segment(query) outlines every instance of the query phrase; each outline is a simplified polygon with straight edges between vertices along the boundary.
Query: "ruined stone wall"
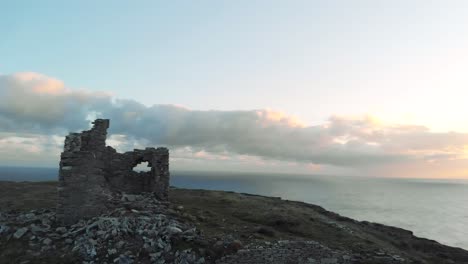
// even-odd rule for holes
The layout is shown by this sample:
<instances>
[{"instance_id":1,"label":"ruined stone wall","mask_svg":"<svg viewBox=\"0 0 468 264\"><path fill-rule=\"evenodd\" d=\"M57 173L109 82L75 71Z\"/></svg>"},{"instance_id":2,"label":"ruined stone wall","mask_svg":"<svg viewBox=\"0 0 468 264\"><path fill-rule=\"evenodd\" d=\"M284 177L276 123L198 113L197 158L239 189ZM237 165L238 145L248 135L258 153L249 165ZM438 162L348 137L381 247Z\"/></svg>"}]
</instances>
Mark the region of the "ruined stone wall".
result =
<instances>
[{"instance_id":1,"label":"ruined stone wall","mask_svg":"<svg viewBox=\"0 0 468 264\"><path fill-rule=\"evenodd\" d=\"M93 122L93 129L79 133L71 133L65 138L64 150L61 155L59 175L58 200L57 215L60 221L66 224L71 224L82 218L95 216L107 209L109 205L107 202L113 192L137 193L146 192L152 192L161 200L168 200L169 174L169 154L167 148L149 148L123 153L119 153L110 146L106 146L105 142L110 121L106 119L98 119ZM132 169L142 162L148 162L151 171L143 172L136 172Z\"/></svg>"}]
</instances>

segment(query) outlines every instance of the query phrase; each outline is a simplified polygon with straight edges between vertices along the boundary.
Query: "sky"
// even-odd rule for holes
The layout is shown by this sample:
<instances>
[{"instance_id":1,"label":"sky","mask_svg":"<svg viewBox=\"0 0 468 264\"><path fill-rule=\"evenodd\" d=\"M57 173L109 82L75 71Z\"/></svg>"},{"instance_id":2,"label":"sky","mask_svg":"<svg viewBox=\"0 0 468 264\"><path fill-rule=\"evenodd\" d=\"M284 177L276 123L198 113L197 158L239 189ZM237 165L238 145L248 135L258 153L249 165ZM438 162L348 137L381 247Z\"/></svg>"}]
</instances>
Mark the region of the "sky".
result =
<instances>
[{"instance_id":1,"label":"sky","mask_svg":"<svg viewBox=\"0 0 468 264\"><path fill-rule=\"evenodd\" d=\"M189 170L219 170L400 177L468 178L468 108L464 106L468 93L468 16L468 1L412 1L346 0L310 1L206 1L0 1L0 165L27 166L57 166L64 138L68 132L86 130L94 117L111 118L110 138L107 143L122 151L148 146L168 146L171 151L171 168Z\"/></svg>"}]
</instances>

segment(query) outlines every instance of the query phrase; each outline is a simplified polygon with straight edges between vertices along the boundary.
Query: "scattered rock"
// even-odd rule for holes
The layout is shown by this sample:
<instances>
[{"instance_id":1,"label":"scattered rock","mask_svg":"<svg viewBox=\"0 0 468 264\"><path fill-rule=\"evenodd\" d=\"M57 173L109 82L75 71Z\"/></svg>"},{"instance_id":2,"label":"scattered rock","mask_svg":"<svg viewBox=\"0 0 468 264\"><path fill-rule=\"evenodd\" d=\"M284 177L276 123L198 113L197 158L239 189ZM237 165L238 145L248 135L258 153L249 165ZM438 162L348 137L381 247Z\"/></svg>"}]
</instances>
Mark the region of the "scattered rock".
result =
<instances>
[{"instance_id":1,"label":"scattered rock","mask_svg":"<svg viewBox=\"0 0 468 264\"><path fill-rule=\"evenodd\" d=\"M67 232L67 229L64 227L58 227L57 229L56 227L56 232L61 233L62 233L62 234Z\"/></svg>"},{"instance_id":2,"label":"scattered rock","mask_svg":"<svg viewBox=\"0 0 468 264\"><path fill-rule=\"evenodd\" d=\"M43 225L41 224L42 225L31 224L30 227L31 232L34 234L41 233L45 233L49 231L50 230L50 226Z\"/></svg>"},{"instance_id":3,"label":"scattered rock","mask_svg":"<svg viewBox=\"0 0 468 264\"><path fill-rule=\"evenodd\" d=\"M120 255L118 258L114 259L114 263L121 264L132 264L134 261L128 256L124 255Z\"/></svg>"},{"instance_id":4,"label":"scattered rock","mask_svg":"<svg viewBox=\"0 0 468 264\"><path fill-rule=\"evenodd\" d=\"M157 200L152 193L145 193L141 195L132 195L115 193L110 199L109 203L116 206L99 216L86 220L82 220L70 226L58 226L56 220L54 212L45 210L36 212L2 214L0 220L0 241L10 228L7 226L15 226L16 231L12 236L19 240L30 230L32 234L28 239L30 247L24 250L32 252L28 255L32 258L47 254L53 249L63 255L74 254L87 263L116 263L129 264L137 262L137 258L148 257L147 262L156 263L173 263L174 257L177 250L172 244L181 241L193 241L200 238L195 227L182 222L167 214L168 204ZM201 257L196 250L187 249L178 252L177 263L204 263L204 260L198 261ZM128 206L139 209L127 209Z\"/></svg>"},{"instance_id":5,"label":"scattered rock","mask_svg":"<svg viewBox=\"0 0 468 264\"><path fill-rule=\"evenodd\" d=\"M168 228L166 229L168 233L172 235L177 234L178 234L182 233L182 230L181 229L174 226L168 226L170 227L166 227Z\"/></svg>"},{"instance_id":6,"label":"scattered rock","mask_svg":"<svg viewBox=\"0 0 468 264\"><path fill-rule=\"evenodd\" d=\"M3 233L5 233L9 231L10 229L8 226L4 225L0 225L0 235Z\"/></svg>"},{"instance_id":7,"label":"scattered rock","mask_svg":"<svg viewBox=\"0 0 468 264\"><path fill-rule=\"evenodd\" d=\"M140 195L127 194L123 194L121 200L122 201L134 202L138 200L141 200L142 198L142 196Z\"/></svg>"},{"instance_id":8,"label":"scattered rock","mask_svg":"<svg viewBox=\"0 0 468 264\"><path fill-rule=\"evenodd\" d=\"M52 244L52 240L48 238L46 238L42 241L43 243L44 244L48 246L51 244Z\"/></svg>"},{"instance_id":9,"label":"scattered rock","mask_svg":"<svg viewBox=\"0 0 468 264\"><path fill-rule=\"evenodd\" d=\"M27 232L28 232L28 228L24 227L19 229L13 234L13 236L14 238L19 239Z\"/></svg>"}]
</instances>

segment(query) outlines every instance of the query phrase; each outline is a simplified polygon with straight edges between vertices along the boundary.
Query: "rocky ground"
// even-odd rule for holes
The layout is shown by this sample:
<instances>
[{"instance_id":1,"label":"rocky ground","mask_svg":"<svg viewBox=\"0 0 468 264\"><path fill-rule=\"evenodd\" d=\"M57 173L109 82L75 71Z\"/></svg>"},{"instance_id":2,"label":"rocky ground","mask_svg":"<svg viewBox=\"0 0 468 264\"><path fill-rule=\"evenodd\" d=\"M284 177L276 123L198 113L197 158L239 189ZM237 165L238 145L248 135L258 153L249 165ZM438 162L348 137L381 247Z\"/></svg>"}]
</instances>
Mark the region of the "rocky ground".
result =
<instances>
[{"instance_id":1,"label":"rocky ground","mask_svg":"<svg viewBox=\"0 0 468 264\"><path fill-rule=\"evenodd\" d=\"M274 198L228 192L199 190L171 189L169 202L158 201L150 194L136 195L116 194L109 200L110 210L95 218L81 221L71 226L62 226L56 222L54 209L56 201L55 182L29 183L0 182L0 263L273 263L468 263L468 252L462 249L445 246L434 241L416 237L409 231L373 223L356 221L325 210L319 206Z\"/></svg>"}]
</instances>

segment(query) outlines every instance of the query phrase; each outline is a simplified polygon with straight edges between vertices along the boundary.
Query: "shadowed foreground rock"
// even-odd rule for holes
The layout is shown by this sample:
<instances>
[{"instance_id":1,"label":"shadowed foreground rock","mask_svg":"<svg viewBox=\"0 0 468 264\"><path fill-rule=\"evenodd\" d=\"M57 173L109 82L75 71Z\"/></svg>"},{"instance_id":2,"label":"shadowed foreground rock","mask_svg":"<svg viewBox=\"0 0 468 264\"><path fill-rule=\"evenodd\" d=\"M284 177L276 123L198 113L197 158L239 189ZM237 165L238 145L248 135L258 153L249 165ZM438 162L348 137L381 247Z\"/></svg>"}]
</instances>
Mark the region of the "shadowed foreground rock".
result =
<instances>
[{"instance_id":1,"label":"shadowed foreground rock","mask_svg":"<svg viewBox=\"0 0 468 264\"><path fill-rule=\"evenodd\" d=\"M362 256L346 250L333 250L315 241L298 241L282 240L270 242L258 241L248 244L244 247L243 243L235 238L235 234L230 234L214 239L203 235L193 222L187 220L184 214L173 209L168 202L160 202L149 193L141 195L115 194L109 201L116 209L69 226L61 226L56 220L56 213L51 210L35 210L19 214L12 212L0 214L0 245L10 243L14 246L22 248L22 254L15 256L8 256L8 248L1 256L0 263L117 263L121 264L140 263L171 263L190 264L215 263L219 264L242 263L258 264L263 263L322 263L333 264L356 263L373 263L364 261L373 259L377 256ZM398 256L391 256L382 252L379 263L401 263L405 260Z\"/></svg>"},{"instance_id":2,"label":"shadowed foreground rock","mask_svg":"<svg viewBox=\"0 0 468 264\"><path fill-rule=\"evenodd\" d=\"M283 200L278 198L218 191L194 190L170 188L170 202L157 200L151 193L133 194L114 193L108 202L113 209L86 220L81 220L71 225L64 225L57 220L54 207L57 199L55 190L58 183L0 182L0 263L142 263L265 263L269 264L284 263L363 263L420 263L451 264L468 263L468 251L443 245L435 241L417 237L409 231L394 227L350 219L311 204Z\"/></svg>"},{"instance_id":3,"label":"shadowed foreground rock","mask_svg":"<svg viewBox=\"0 0 468 264\"><path fill-rule=\"evenodd\" d=\"M20 214L12 212L0 214L0 247L9 243L16 247L21 247L22 255L8 256L8 249L0 254L0 263L127 263L205 263L204 259L190 250L180 250L173 248L177 243L177 241L189 243L199 236L197 229L192 225L179 222L175 218L167 216L168 203L159 201L150 193L145 193L141 195L120 195L116 193L108 202L113 205L115 209L92 218L85 220L81 220L77 223L69 226L61 226L56 220L56 213L52 210L35 210Z\"/></svg>"}]
</instances>

